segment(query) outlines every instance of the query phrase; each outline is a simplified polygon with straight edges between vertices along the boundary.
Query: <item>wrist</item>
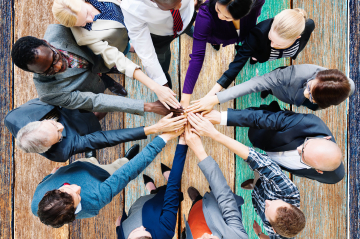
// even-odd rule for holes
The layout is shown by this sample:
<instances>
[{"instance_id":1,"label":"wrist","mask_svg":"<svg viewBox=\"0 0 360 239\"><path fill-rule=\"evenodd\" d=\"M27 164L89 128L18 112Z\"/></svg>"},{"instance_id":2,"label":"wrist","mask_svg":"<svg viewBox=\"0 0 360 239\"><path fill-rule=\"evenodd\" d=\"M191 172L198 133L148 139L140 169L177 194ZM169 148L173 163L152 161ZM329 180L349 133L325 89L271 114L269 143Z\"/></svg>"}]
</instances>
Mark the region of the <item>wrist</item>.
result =
<instances>
[{"instance_id":1,"label":"wrist","mask_svg":"<svg viewBox=\"0 0 360 239\"><path fill-rule=\"evenodd\" d=\"M215 129L213 133L209 135L210 138L216 141L221 141L220 137L221 138L223 134L218 131Z\"/></svg>"},{"instance_id":2,"label":"wrist","mask_svg":"<svg viewBox=\"0 0 360 239\"><path fill-rule=\"evenodd\" d=\"M208 157L208 156L203 147L199 150L196 150L196 152L194 152L198 159L201 161Z\"/></svg>"},{"instance_id":3,"label":"wrist","mask_svg":"<svg viewBox=\"0 0 360 239\"><path fill-rule=\"evenodd\" d=\"M172 139L171 135L167 133L163 133L162 135L161 133L161 137L166 141L170 141Z\"/></svg>"},{"instance_id":4,"label":"wrist","mask_svg":"<svg viewBox=\"0 0 360 239\"><path fill-rule=\"evenodd\" d=\"M144 112L152 112L152 103L144 103Z\"/></svg>"},{"instance_id":5,"label":"wrist","mask_svg":"<svg viewBox=\"0 0 360 239\"><path fill-rule=\"evenodd\" d=\"M211 101L213 106L214 106L219 103L220 103L216 94L212 96L211 97Z\"/></svg>"},{"instance_id":6,"label":"wrist","mask_svg":"<svg viewBox=\"0 0 360 239\"><path fill-rule=\"evenodd\" d=\"M157 125L156 123L155 125L153 125L145 127L144 128L145 135L147 136L151 134L155 134L159 132Z\"/></svg>"}]
</instances>

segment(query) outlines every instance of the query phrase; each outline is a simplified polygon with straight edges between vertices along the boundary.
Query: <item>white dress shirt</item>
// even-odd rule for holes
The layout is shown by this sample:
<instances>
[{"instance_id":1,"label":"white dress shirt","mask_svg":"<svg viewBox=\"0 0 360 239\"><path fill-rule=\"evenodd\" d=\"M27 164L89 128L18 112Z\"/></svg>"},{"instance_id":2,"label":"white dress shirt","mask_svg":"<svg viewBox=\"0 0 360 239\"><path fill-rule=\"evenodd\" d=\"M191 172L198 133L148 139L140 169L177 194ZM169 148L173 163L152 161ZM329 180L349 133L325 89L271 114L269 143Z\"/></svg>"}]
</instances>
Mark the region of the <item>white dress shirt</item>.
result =
<instances>
[{"instance_id":1,"label":"white dress shirt","mask_svg":"<svg viewBox=\"0 0 360 239\"><path fill-rule=\"evenodd\" d=\"M289 150L291 151L275 152L266 152L271 159L279 165L285 168L292 169L292 170L307 169L312 168L300 162L300 156L297 150Z\"/></svg>"},{"instance_id":2,"label":"white dress shirt","mask_svg":"<svg viewBox=\"0 0 360 239\"><path fill-rule=\"evenodd\" d=\"M128 34L139 58L140 58L148 76L161 85L167 84L167 80L159 62L151 38L150 33L161 36L173 36L173 18L170 10L164 11L158 8L157 4L149 0L123 0L121 3L121 7L124 17L126 27L128 30ZM183 27L182 31L177 33L180 34L187 27L191 20L194 13L194 0L182 0L181 4L180 13L183 23Z\"/></svg>"}]
</instances>

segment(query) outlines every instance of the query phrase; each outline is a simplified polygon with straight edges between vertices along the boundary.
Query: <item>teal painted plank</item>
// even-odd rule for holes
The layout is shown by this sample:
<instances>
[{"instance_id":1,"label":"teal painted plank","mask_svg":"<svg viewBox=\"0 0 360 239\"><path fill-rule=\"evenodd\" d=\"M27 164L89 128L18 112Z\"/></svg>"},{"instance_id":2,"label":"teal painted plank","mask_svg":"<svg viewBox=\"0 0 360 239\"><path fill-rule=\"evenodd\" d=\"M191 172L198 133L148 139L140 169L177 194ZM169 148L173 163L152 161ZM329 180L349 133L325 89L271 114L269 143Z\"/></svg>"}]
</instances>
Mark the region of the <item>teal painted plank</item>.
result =
<instances>
[{"instance_id":1,"label":"teal painted plank","mask_svg":"<svg viewBox=\"0 0 360 239\"><path fill-rule=\"evenodd\" d=\"M262 226L262 221L255 211L252 203L251 192L253 191L241 189L241 183L250 178L254 178L254 174L241 157L236 156L236 173L235 184L236 194L242 196L246 203L242 206L243 218L243 222L245 229L248 233L250 238L257 238L252 227L254 219ZM236 84L240 84L250 79L255 76L265 74L280 66L290 65L290 59L280 59L278 60L260 64L250 65L249 62L247 64L239 74L236 80ZM290 8L290 1L281 1L271 0L265 2L261 15L258 20L258 22L262 21L275 16L279 12L284 9ZM262 104L267 104L276 99L276 98L270 95L263 101L260 97L260 93L256 93L238 98L236 100L236 109L244 109L250 107L256 107ZM236 140L246 145L251 146L251 144L248 139L248 128L244 128L236 127ZM291 108L290 106L280 102L281 107ZM264 228L262 232L265 232Z\"/></svg>"},{"instance_id":2,"label":"teal painted plank","mask_svg":"<svg viewBox=\"0 0 360 239\"><path fill-rule=\"evenodd\" d=\"M315 21L316 27L309 42L304 51L294 63L299 64L307 63L320 65L326 67L339 69L345 73L347 64L347 1L343 0L322 1L310 0L294 0L293 6L305 9L308 13L309 17ZM301 208L305 213L307 220L307 225L304 230L299 236L299 238L347 238L347 174L344 179L336 185L326 185L302 178L294 176L294 181L300 190L301 198ZM348 136L347 131L348 125L347 121L348 105L348 101L336 107L332 107L315 113L318 116L323 119L332 132L344 155L343 160L347 172L348 153L347 140ZM294 107L294 112L307 113L314 113L303 108Z\"/></svg>"},{"instance_id":3,"label":"teal painted plank","mask_svg":"<svg viewBox=\"0 0 360 239\"><path fill-rule=\"evenodd\" d=\"M167 183L161 173L160 164L162 162L170 167L171 167L177 142L177 140L169 141L166 146L151 164L143 172L154 179L156 185L159 187ZM144 100L146 102L153 102L158 100L156 94L152 92L144 85L137 81L126 78L125 83L129 98ZM136 179L129 183L125 190L125 208L127 213L131 206L140 196L148 194L143 183L142 173ZM143 126L149 126L154 124L160 120L162 116L151 113L147 113L143 116L139 116L126 113L124 121L125 128L129 128ZM172 55L170 69L169 73L172 79L173 90L177 93L177 98L179 99L179 43L178 37L172 44ZM155 135L150 135L147 140L136 141L134 142L129 142L125 144L125 151L136 143L140 143L140 149L142 149L157 136ZM129 58L138 64L141 65L139 58L134 54L129 54Z\"/></svg>"}]
</instances>

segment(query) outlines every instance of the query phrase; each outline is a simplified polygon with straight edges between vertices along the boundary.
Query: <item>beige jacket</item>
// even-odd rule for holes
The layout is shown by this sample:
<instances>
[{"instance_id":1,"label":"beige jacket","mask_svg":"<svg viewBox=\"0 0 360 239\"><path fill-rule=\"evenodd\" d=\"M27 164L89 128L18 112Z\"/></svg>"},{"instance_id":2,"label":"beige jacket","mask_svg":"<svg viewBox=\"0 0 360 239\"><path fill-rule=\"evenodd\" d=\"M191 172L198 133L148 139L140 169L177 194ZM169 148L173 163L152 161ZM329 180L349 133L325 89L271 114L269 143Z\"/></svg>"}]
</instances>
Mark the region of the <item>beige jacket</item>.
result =
<instances>
[{"instance_id":1,"label":"beige jacket","mask_svg":"<svg viewBox=\"0 0 360 239\"><path fill-rule=\"evenodd\" d=\"M92 29L93 30L89 31L81 27L71 27L71 30L78 45L81 46L87 45L96 55L101 55L107 67L110 69L115 66L117 67L118 71L124 74L128 77L132 79L135 69L140 68L140 67L124 56L123 52L126 48L128 43L128 36L127 31L124 25L116 21L100 19L92 23ZM98 0L104 2L112 2L120 6L120 2L116 0Z\"/></svg>"}]
</instances>

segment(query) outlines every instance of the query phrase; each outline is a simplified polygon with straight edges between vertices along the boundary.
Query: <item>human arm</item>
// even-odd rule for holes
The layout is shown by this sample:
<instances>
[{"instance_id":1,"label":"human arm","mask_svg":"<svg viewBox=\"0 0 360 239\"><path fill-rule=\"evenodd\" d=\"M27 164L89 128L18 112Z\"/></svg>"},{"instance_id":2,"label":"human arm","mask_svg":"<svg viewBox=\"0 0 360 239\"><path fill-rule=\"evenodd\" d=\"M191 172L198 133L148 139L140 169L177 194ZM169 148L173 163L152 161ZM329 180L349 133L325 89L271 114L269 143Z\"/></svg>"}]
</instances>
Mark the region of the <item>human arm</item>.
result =
<instances>
[{"instance_id":1,"label":"human arm","mask_svg":"<svg viewBox=\"0 0 360 239\"><path fill-rule=\"evenodd\" d=\"M261 228L258 223L254 220L253 227L255 234L261 239L270 239L270 237L263 233L262 232ZM260 236L258 236L260 232L261 232Z\"/></svg>"},{"instance_id":2,"label":"human arm","mask_svg":"<svg viewBox=\"0 0 360 239\"><path fill-rule=\"evenodd\" d=\"M236 234L241 238L249 238L243 226L241 213L240 213L233 193L228 185L226 180L218 165L212 157L202 153L206 151L204 149L200 137L193 131L188 129L185 133L186 141L189 146L194 152L198 157L200 161L198 165L204 174L208 181L211 187L213 193L218 203L219 209L221 210L223 218L226 224L233 229Z\"/></svg>"},{"instance_id":3,"label":"human arm","mask_svg":"<svg viewBox=\"0 0 360 239\"><path fill-rule=\"evenodd\" d=\"M174 231L177 217L177 213L179 205L179 198L181 193L180 188L181 183L181 179L187 152L188 146L179 143L176 149L172 168L170 173L168 182L165 194L164 199L160 221L161 225L165 227L169 231Z\"/></svg>"},{"instance_id":4,"label":"human arm","mask_svg":"<svg viewBox=\"0 0 360 239\"><path fill-rule=\"evenodd\" d=\"M158 60L147 23L147 22L141 19L129 12L124 4L128 4L125 1L121 6L129 36L135 49L138 56L140 58L148 76L161 86L167 83L167 80L165 75Z\"/></svg>"},{"instance_id":5,"label":"human arm","mask_svg":"<svg viewBox=\"0 0 360 239\"><path fill-rule=\"evenodd\" d=\"M164 117L155 124L144 128L145 135L153 134L161 132L169 132L178 130L183 128L184 126L187 122L187 120L184 115L182 115L172 118L173 113L170 113L170 114Z\"/></svg>"},{"instance_id":6,"label":"human arm","mask_svg":"<svg viewBox=\"0 0 360 239\"><path fill-rule=\"evenodd\" d=\"M106 180L100 184L98 199L100 208L111 202L112 198L118 194L122 189L124 189L129 182L134 179L154 160L157 155L166 145L165 141L171 140L176 137L182 133L182 131L177 132L165 133L161 135L162 137L157 137L150 143L138 154L131 160L120 168L112 175Z\"/></svg>"}]
</instances>

